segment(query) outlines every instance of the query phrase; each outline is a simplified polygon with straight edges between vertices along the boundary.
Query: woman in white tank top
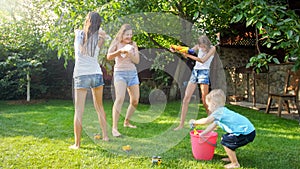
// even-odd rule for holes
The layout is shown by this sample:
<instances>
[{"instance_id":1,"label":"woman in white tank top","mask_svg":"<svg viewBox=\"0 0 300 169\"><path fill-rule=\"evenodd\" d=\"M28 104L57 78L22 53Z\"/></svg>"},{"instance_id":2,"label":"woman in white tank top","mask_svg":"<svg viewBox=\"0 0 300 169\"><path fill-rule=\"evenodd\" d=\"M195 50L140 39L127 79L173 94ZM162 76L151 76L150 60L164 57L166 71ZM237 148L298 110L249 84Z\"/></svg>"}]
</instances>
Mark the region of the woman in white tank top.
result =
<instances>
[{"instance_id":1,"label":"woman in white tank top","mask_svg":"<svg viewBox=\"0 0 300 169\"><path fill-rule=\"evenodd\" d=\"M82 127L82 118L84 111L85 102L88 88L91 88L94 104L97 113L100 126L102 130L102 137L105 142L109 140L107 133L106 125L106 114L104 110L102 101L103 89L104 84L102 71L98 62L98 57L100 49L104 42L105 32L100 30L101 19L100 15L96 12L90 12L87 16L85 22L83 30L75 30L75 39L74 43L75 55L75 65L73 74L74 84L74 104L75 108L74 123L74 130L75 144L70 146L71 149L76 149L80 148L80 142Z\"/></svg>"}]
</instances>

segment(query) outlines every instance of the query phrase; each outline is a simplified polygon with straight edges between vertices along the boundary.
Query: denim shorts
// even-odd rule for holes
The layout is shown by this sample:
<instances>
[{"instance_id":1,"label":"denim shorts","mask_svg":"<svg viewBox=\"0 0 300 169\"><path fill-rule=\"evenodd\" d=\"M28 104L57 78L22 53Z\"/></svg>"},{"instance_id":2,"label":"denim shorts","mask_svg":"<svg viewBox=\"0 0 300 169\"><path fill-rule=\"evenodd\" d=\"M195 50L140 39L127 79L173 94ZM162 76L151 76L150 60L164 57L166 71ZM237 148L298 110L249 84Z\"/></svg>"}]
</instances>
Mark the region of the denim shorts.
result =
<instances>
[{"instance_id":1,"label":"denim shorts","mask_svg":"<svg viewBox=\"0 0 300 169\"><path fill-rule=\"evenodd\" d=\"M240 135L238 136L231 134L228 133L223 135L222 138L221 144L230 149L234 151L239 147L243 146L253 141L256 135L256 131L254 129L254 131L246 135Z\"/></svg>"},{"instance_id":2,"label":"denim shorts","mask_svg":"<svg viewBox=\"0 0 300 169\"><path fill-rule=\"evenodd\" d=\"M83 75L76 77L74 77L74 89L87 88L95 88L101 86L105 85L104 84L103 75L99 74L94 74L90 75Z\"/></svg>"},{"instance_id":3,"label":"denim shorts","mask_svg":"<svg viewBox=\"0 0 300 169\"><path fill-rule=\"evenodd\" d=\"M210 83L209 78L209 70L207 69L202 69L196 70L198 69L193 69L192 72L191 76L189 81L192 83L204 84L208 84Z\"/></svg>"},{"instance_id":4,"label":"denim shorts","mask_svg":"<svg viewBox=\"0 0 300 169\"><path fill-rule=\"evenodd\" d=\"M128 85L126 86L131 86L136 85L140 83L139 80L137 71L133 70L135 71L115 71L114 74L114 83L119 82L117 81L122 81L126 83Z\"/></svg>"}]
</instances>

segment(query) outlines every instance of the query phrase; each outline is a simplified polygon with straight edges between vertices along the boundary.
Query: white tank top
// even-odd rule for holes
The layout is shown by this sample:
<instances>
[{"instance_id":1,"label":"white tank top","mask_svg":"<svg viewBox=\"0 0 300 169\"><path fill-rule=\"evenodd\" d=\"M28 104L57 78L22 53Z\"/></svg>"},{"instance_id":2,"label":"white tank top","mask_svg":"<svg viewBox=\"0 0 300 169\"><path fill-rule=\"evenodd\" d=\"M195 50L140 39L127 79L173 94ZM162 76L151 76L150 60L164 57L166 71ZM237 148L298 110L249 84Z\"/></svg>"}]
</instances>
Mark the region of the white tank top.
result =
<instances>
[{"instance_id":1,"label":"white tank top","mask_svg":"<svg viewBox=\"0 0 300 169\"><path fill-rule=\"evenodd\" d=\"M194 69L200 70L203 69L209 69L210 67L210 65L213 59L214 55L213 55L211 56L210 56L206 62L202 63L201 63L197 61L196 62L195 67L194 65ZM198 55L198 56L196 57L201 58L203 57L207 54L205 53L200 49L199 48Z\"/></svg>"},{"instance_id":2,"label":"white tank top","mask_svg":"<svg viewBox=\"0 0 300 169\"><path fill-rule=\"evenodd\" d=\"M83 42L83 40L84 32L81 30L75 30L75 39L74 43L75 55L75 65L73 73L73 77L77 77L82 75L101 74L102 74L102 71L98 62L98 57L100 49L97 44L94 54L94 56L85 55L84 56L80 50L80 44L84 43Z\"/></svg>"}]
</instances>

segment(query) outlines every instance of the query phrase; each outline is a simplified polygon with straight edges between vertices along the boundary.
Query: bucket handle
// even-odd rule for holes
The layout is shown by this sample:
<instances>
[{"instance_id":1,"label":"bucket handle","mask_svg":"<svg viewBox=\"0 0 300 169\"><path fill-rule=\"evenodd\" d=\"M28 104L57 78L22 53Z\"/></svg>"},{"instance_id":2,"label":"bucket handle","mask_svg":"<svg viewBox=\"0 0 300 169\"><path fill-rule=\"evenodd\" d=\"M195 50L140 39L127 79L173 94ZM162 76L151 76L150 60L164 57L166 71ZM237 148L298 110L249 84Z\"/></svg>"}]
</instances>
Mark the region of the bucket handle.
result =
<instances>
[{"instance_id":1,"label":"bucket handle","mask_svg":"<svg viewBox=\"0 0 300 169\"><path fill-rule=\"evenodd\" d=\"M208 136L207 138L203 137L200 135L199 134L199 143L203 143L204 142L200 142L201 139L205 140L203 141L214 147L217 147L217 143L215 144L208 141Z\"/></svg>"}]
</instances>

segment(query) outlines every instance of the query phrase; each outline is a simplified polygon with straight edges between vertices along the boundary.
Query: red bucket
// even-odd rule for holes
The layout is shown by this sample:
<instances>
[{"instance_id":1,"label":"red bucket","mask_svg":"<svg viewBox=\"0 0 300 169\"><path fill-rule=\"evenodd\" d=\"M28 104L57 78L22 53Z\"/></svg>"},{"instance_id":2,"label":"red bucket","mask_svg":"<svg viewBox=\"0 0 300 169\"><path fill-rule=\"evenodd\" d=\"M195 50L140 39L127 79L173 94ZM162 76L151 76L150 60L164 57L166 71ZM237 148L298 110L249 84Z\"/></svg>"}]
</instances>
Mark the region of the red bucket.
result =
<instances>
[{"instance_id":1,"label":"red bucket","mask_svg":"<svg viewBox=\"0 0 300 169\"><path fill-rule=\"evenodd\" d=\"M210 160L213 158L217 140L218 137L218 133L212 131L212 132L207 133L204 137L200 137L199 134L194 134L194 133L193 129L190 133L191 139L192 151L193 155L196 160ZM197 130L198 133L200 133L204 130Z\"/></svg>"}]
</instances>

